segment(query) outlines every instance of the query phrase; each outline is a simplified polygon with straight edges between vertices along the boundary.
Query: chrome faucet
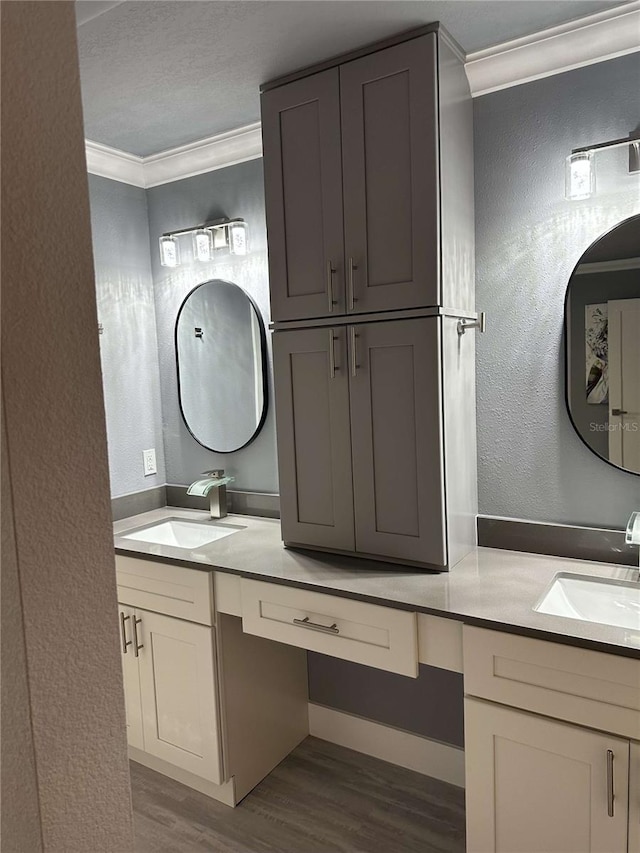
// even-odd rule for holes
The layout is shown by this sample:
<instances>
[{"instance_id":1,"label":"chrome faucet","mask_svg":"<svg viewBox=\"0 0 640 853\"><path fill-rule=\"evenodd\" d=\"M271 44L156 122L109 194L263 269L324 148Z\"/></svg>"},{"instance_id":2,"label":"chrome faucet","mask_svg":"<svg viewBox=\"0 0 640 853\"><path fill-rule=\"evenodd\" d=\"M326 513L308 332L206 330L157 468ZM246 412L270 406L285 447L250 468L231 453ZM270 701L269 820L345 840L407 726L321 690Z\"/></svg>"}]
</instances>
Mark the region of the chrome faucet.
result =
<instances>
[{"instance_id":1,"label":"chrome faucet","mask_svg":"<svg viewBox=\"0 0 640 853\"><path fill-rule=\"evenodd\" d=\"M224 518L227 514L227 505L226 484L233 481L233 477L225 477L223 468L207 472L203 472L202 478L192 483L187 490L187 494L191 495L204 497L208 495L210 500L210 518L215 519Z\"/></svg>"},{"instance_id":2,"label":"chrome faucet","mask_svg":"<svg viewBox=\"0 0 640 853\"><path fill-rule=\"evenodd\" d=\"M625 540L627 544L637 545L640 546L640 511L636 511L632 513L627 525ZM640 548L639 551L639 563L638 580L640 583Z\"/></svg>"}]
</instances>

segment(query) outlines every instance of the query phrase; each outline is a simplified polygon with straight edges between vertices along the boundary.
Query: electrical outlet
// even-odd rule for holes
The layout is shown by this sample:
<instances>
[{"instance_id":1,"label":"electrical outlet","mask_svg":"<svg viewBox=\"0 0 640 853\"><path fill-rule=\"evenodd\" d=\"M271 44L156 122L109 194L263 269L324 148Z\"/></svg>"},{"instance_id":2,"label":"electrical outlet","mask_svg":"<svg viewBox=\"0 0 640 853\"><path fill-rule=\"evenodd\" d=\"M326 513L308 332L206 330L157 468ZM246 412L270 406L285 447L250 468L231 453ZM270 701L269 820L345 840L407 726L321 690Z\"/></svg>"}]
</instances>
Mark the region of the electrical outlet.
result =
<instances>
[{"instance_id":1,"label":"electrical outlet","mask_svg":"<svg viewBox=\"0 0 640 853\"><path fill-rule=\"evenodd\" d=\"M144 476L152 475L157 473L156 456L155 449L143 450L143 464Z\"/></svg>"}]
</instances>

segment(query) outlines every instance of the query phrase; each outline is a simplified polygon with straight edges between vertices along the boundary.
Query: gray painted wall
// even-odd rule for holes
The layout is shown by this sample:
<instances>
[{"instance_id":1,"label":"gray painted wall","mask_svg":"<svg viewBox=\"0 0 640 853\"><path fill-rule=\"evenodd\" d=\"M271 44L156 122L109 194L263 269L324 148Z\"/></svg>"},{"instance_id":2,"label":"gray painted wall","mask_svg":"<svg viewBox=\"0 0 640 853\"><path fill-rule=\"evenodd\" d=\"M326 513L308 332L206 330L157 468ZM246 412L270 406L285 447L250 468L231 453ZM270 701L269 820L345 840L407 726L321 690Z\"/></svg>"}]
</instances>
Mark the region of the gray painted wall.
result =
<instances>
[{"instance_id":1,"label":"gray painted wall","mask_svg":"<svg viewBox=\"0 0 640 853\"><path fill-rule=\"evenodd\" d=\"M487 312L487 333L477 339L477 398L480 513L525 519L622 528L640 500L640 477L615 469L589 451L573 430L564 403L563 302L568 278L581 255L596 238L620 220L640 211L639 177L626 174L626 151L603 152L597 159L597 194L591 199L574 203L564 200L564 160L573 148L627 135L639 122L640 54L634 54L477 98L474 102L477 307Z\"/></svg>"},{"instance_id":2,"label":"gray painted wall","mask_svg":"<svg viewBox=\"0 0 640 853\"><path fill-rule=\"evenodd\" d=\"M464 747L463 696L463 678L461 674L424 665L419 665L419 675L416 679L367 667L343 660L308 652L309 701L364 717L458 747Z\"/></svg>"},{"instance_id":3,"label":"gray painted wall","mask_svg":"<svg viewBox=\"0 0 640 853\"><path fill-rule=\"evenodd\" d=\"M278 487L272 391L269 387L269 406L264 427L253 442L241 450L227 454L216 454L204 448L190 435L180 415L177 391L174 329L178 310L189 291L198 284L213 278L226 279L237 284L253 297L267 326L269 322L269 299L262 161L256 160L149 189L147 195L151 241L151 257L155 287L158 351L161 384L167 483L188 485L200 473L212 467L220 467L235 478L234 489L277 493ZM251 253L245 257L227 256L206 265L192 260L190 238L182 238L181 247L183 264L174 269L162 267L159 262L158 239L163 232L179 229L223 216L244 218L249 224ZM269 343L269 372L271 376L271 356Z\"/></svg>"},{"instance_id":4,"label":"gray painted wall","mask_svg":"<svg viewBox=\"0 0 640 853\"><path fill-rule=\"evenodd\" d=\"M162 485L166 482L164 458L154 299L149 247L149 233L145 190L89 174L89 183L93 247L96 283L98 318L104 329L100 342L112 498ZM155 447L158 474L144 477L141 451Z\"/></svg>"}]
</instances>

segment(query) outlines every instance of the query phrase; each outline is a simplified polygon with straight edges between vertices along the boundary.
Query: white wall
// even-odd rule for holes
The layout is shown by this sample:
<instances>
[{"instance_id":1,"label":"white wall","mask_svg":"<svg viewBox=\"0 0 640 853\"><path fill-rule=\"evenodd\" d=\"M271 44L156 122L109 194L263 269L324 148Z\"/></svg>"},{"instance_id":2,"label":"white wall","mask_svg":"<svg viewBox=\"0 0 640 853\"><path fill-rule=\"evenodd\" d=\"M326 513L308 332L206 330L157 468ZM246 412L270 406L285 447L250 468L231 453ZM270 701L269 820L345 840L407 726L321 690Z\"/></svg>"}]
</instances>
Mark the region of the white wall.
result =
<instances>
[{"instance_id":1,"label":"white wall","mask_svg":"<svg viewBox=\"0 0 640 853\"><path fill-rule=\"evenodd\" d=\"M3 550L8 558L2 585L2 668L18 691L2 709L2 850L31 853L42 850L69 853L126 853L133 845L122 678L118 640L115 577L90 228L73 2L2 3L2 140L3 204L2 383L6 437L2 447Z\"/></svg>"}]
</instances>

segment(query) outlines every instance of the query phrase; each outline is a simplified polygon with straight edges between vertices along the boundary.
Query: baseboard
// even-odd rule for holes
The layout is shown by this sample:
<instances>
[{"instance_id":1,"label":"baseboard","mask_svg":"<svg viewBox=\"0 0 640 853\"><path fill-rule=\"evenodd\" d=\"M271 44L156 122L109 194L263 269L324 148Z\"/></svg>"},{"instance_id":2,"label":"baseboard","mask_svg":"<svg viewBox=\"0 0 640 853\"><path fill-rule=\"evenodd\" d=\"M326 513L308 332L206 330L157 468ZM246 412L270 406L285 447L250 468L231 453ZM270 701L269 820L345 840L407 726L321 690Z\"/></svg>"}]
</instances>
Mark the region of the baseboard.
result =
<instances>
[{"instance_id":1,"label":"baseboard","mask_svg":"<svg viewBox=\"0 0 640 853\"><path fill-rule=\"evenodd\" d=\"M319 738L460 787L465 787L464 753L462 749L425 738L421 736L323 706L309 703L309 718L310 734Z\"/></svg>"}]
</instances>

